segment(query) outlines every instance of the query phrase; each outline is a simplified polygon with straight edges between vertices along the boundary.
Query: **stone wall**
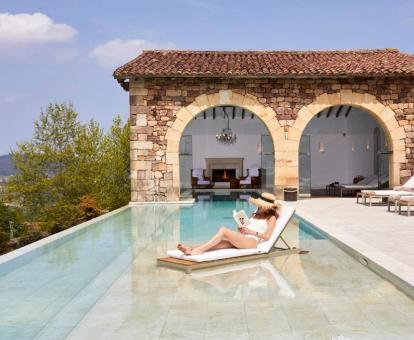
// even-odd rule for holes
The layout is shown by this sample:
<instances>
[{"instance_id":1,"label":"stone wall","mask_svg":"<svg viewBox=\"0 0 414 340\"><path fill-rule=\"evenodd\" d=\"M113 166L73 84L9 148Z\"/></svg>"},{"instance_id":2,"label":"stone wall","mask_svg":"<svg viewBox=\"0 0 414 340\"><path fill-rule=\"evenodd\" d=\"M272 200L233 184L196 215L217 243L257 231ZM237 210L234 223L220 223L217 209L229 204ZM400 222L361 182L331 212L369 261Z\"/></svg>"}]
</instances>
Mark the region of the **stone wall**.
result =
<instances>
[{"instance_id":1,"label":"stone wall","mask_svg":"<svg viewBox=\"0 0 414 340\"><path fill-rule=\"evenodd\" d=\"M196 109L208 107L203 96L208 94L212 98L228 92L249 99L250 107L245 107L255 112L266 108L269 119L267 125L274 139L283 138L292 140L292 145L297 145L306 120L301 116L308 116L308 121L319 109L336 104L331 100L338 95L338 104L357 104L375 114L394 143L394 182L403 182L414 174L414 79L403 78L325 79L221 79L199 78L144 79L130 80L131 155L131 201L152 201L155 191L168 200L176 200L179 194L178 161L178 145L179 137L187 122L197 113ZM297 184L297 151L295 146L291 150L275 147L276 155L276 186L293 185ZM293 165L289 172L285 168L287 163L286 154ZM243 107L243 101L224 101L229 105L237 103ZM323 104L324 96L329 99L327 105ZM221 103L220 99L209 102ZM178 112L182 118L177 119ZM255 106L262 108L254 110ZM198 102L196 106L191 105Z\"/></svg>"}]
</instances>

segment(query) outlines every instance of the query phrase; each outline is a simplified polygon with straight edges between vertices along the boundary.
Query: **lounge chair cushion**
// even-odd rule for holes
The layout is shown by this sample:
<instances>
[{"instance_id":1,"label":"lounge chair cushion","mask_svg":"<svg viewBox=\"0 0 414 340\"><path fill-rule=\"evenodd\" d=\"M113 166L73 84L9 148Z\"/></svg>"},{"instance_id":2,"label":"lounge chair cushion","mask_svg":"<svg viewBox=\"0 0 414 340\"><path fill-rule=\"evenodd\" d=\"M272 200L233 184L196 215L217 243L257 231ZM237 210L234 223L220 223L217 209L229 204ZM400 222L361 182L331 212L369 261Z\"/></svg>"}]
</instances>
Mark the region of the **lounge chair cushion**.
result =
<instances>
[{"instance_id":1,"label":"lounge chair cushion","mask_svg":"<svg viewBox=\"0 0 414 340\"><path fill-rule=\"evenodd\" d=\"M240 180L239 184L242 185L251 184L251 178L250 176L245 179L243 180Z\"/></svg>"},{"instance_id":2,"label":"lounge chair cushion","mask_svg":"<svg viewBox=\"0 0 414 340\"><path fill-rule=\"evenodd\" d=\"M414 203L414 196L400 196L398 200L401 201L405 202Z\"/></svg>"},{"instance_id":3,"label":"lounge chair cushion","mask_svg":"<svg viewBox=\"0 0 414 340\"><path fill-rule=\"evenodd\" d=\"M377 185L378 183L378 176L376 175L371 175L364 178L364 179L357 183L357 185Z\"/></svg>"},{"instance_id":4,"label":"lounge chair cushion","mask_svg":"<svg viewBox=\"0 0 414 340\"><path fill-rule=\"evenodd\" d=\"M197 177L199 180L203 180L203 169L193 169L192 171L192 175L193 177Z\"/></svg>"},{"instance_id":5,"label":"lounge chair cushion","mask_svg":"<svg viewBox=\"0 0 414 340\"><path fill-rule=\"evenodd\" d=\"M257 168L249 168L249 176L251 176L255 177L259 176L259 169Z\"/></svg>"},{"instance_id":6,"label":"lounge chair cushion","mask_svg":"<svg viewBox=\"0 0 414 340\"><path fill-rule=\"evenodd\" d=\"M365 194L369 194L378 196L382 196L386 197L391 196L400 196L407 195L405 196L414 195L414 192L405 191L387 190L362 190L362 193Z\"/></svg>"},{"instance_id":7,"label":"lounge chair cushion","mask_svg":"<svg viewBox=\"0 0 414 340\"><path fill-rule=\"evenodd\" d=\"M412 189L414 189L414 176L413 176L402 186L404 187Z\"/></svg>"},{"instance_id":8,"label":"lounge chair cushion","mask_svg":"<svg viewBox=\"0 0 414 340\"><path fill-rule=\"evenodd\" d=\"M224 249L209 251L199 255L192 255L188 256L184 255L181 251L177 250L173 250L167 251L167 255L171 257L193 261L197 262L201 262L210 261L229 258L250 255L264 253L268 253L272 248L282 233L289 221L293 215L295 210L293 207L283 206L278 217L275 228L271 237L268 241L260 242L256 248L242 249Z\"/></svg>"},{"instance_id":9,"label":"lounge chair cushion","mask_svg":"<svg viewBox=\"0 0 414 340\"><path fill-rule=\"evenodd\" d=\"M350 189L356 190L363 189L367 190L368 189L375 189L379 186L377 184L373 185L351 184L353 185L342 185L341 187L346 189Z\"/></svg>"},{"instance_id":10,"label":"lounge chair cushion","mask_svg":"<svg viewBox=\"0 0 414 340\"><path fill-rule=\"evenodd\" d=\"M197 182L198 185L209 185L210 183L210 181L206 180L202 180L198 179Z\"/></svg>"},{"instance_id":11,"label":"lounge chair cushion","mask_svg":"<svg viewBox=\"0 0 414 340\"><path fill-rule=\"evenodd\" d=\"M203 262L223 259L256 254L260 254L260 250L258 248L238 249L232 248L230 249L225 249L215 250L209 251L199 255L192 255L188 256L184 255L181 251L177 250L173 250L167 251L167 255L171 257L188 260L196 262Z\"/></svg>"}]
</instances>

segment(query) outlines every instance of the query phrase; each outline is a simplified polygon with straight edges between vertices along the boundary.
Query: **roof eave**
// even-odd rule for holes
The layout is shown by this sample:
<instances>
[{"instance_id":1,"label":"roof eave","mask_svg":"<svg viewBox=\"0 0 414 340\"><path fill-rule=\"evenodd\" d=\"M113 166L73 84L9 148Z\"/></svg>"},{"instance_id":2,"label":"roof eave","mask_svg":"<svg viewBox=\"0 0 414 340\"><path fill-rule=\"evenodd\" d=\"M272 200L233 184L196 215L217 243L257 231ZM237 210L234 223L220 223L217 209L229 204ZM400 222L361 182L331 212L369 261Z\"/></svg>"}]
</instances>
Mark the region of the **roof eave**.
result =
<instances>
[{"instance_id":1,"label":"roof eave","mask_svg":"<svg viewBox=\"0 0 414 340\"><path fill-rule=\"evenodd\" d=\"M351 78L380 78L414 77L414 73L412 74L403 73L403 74L396 73L380 74L376 73L372 74L366 73L368 74L323 74L325 75L317 74L304 74L268 75L234 75L212 74L170 74L166 75L148 74L130 74L118 76L114 74L114 78L119 82L132 79L147 79L162 78L166 79L171 78L198 78L243 79L335 79L342 78L340 79Z\"/></svg>"}]
</instances>

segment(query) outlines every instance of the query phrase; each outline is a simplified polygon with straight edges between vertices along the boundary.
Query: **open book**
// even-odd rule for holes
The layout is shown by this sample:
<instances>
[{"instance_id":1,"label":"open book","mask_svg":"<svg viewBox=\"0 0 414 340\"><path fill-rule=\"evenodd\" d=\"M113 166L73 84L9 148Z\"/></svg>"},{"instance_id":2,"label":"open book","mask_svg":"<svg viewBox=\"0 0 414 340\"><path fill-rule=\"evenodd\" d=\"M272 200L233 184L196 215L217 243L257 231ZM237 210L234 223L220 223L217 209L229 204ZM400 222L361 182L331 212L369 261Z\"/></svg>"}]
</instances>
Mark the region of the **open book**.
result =
<instances>
[{"instance_id":1,"label":"open book","mask_svg":"<svg viewBox=\"0 0 414 340\"><path fill-rule=\"evenodd\" d=\"M234 209L233 211L233 217L236 222L238 226L243 226L243 227L247 226L251 223L250 219L247 215L244 210L241 210L237 212Z\"/></svg>"}]
</instances>

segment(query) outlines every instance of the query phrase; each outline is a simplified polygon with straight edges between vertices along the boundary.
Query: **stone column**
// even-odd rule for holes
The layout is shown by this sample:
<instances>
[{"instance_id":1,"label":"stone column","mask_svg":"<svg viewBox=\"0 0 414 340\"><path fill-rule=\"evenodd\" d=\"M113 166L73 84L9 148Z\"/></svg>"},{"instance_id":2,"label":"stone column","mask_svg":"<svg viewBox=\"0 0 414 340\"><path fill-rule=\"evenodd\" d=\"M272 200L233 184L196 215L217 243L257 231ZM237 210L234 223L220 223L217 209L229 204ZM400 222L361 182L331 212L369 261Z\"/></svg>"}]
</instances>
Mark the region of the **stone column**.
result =
<instances>
[{"instance_id":1,"label":"stone column","mask_svg":"<svg viewBox=\"0 0 414 340\"><path fill-rule=\"evenodd\" d=\"M154 142L147 137L152 135L153 131L153 127L148 125L147 117L148 109L146 101L146 97L148 93L143 80L131 80L129 89L130 95L130 151L131 173L131 202L144 201L151 201L154 197L149 193L154 187L155 183L152 171L152 164L155 159Z\"/></svg>"}]
</instances>

